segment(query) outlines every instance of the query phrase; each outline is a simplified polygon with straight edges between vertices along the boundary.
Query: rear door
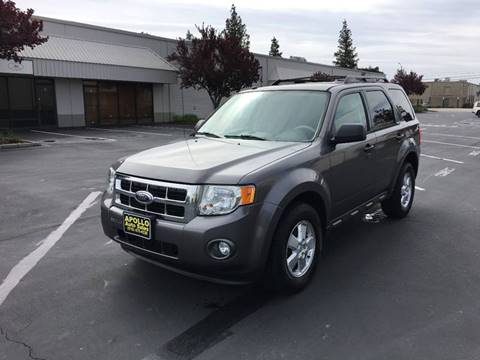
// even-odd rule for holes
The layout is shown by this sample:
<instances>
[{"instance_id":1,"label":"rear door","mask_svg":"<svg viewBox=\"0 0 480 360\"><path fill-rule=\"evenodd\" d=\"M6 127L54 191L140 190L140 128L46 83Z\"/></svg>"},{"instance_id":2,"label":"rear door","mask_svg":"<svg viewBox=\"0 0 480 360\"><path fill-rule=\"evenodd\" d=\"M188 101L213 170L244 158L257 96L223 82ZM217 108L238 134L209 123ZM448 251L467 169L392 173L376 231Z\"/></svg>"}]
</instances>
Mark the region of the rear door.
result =
<instances>
[{"instance_id":1,"label":"rear door","mask_svg":"<svg viewBox=\"0 0 480 360\"><path fill-rule=\"evenodd\" d=\"M374 187L376 195L388 189L395 174L397 163L397 158L400 149L401 143L405 136L405 131L404 127L397 119L394 107L383 88L374 88L365 91L365 97L367 101L370 131L376 135L376 141L375 146L376 150Z\"/></svg>"},{"instance_id":2,"label":"rear door","mask_svg":"<svg viewBox=\"0 0 480 360\"><path fill-rule=\"evenodd\" d=\"M355 207L369 200L373 195L374 190L372 184L374 179L375 161L375 150L373 145L375 142L375 133L369 133L366 140L352 143L332 145L330 156L330 167L327 178L330 188L333 207L333 218L339 217ZM355 90L342 93L337 102L333 120L330 131L331 137L335 132L342 124L362 124L368 130L367 114L363 97L360 90Z\"/></svg>"}]
</instances>

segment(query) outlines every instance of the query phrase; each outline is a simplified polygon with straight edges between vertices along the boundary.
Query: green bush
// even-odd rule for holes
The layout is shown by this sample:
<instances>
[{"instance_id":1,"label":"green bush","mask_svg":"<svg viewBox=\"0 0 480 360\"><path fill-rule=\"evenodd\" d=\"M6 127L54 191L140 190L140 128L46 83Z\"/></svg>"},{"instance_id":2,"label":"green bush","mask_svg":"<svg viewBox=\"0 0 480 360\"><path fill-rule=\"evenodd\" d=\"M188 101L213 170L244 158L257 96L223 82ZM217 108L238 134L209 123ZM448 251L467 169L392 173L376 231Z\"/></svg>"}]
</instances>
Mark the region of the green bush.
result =
<instances>
[{"instance_id":1,"label":"green bush","mask_svg":"<svg viewBox=\"0 0 480 360\"><path fill-rule=\"evenodd\" d=\"M193 114L185 114L183 115L174 115L173 117L173 121L175 122L189 124L195 124L199 119L199 117L197 115Z\"/></svg>"},{"instance_id":2,"label":"green bush","mask_svg":"<svg viewBox=\"0 0 480 360\"><path fill-rule=\"evenodd\" d=\"M1 131L0 134L0 144L9 144L20 143L23 141L22 140L11 132L9 131Z\"/></svg>"},{"instance_id":3,"label":"green bush","mask_svg":"<svg viewBox=\"0 0 480 360\"><path fill-rule=\"evenodd\" d=\"M425 107L422 105L413 105L414 110L416 113L420 113L425 112L427 111L427 107Z\"/></svg>"}]
</instances>

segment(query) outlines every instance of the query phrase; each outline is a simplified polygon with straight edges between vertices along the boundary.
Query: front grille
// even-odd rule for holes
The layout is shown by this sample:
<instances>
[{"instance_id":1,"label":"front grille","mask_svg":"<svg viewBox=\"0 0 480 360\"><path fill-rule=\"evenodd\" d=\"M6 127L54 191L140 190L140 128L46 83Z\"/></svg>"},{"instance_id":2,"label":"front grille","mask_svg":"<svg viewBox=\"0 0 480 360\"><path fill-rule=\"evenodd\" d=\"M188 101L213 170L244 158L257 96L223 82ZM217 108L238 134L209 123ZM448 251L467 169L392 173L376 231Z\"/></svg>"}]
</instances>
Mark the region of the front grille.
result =
<instances>
[{"instance_id":1,"label":"front grille","mask_svg":"<svg viewBox=\"0 0 480 360\"><path fill-rule=\"evenodd\" d=\"M190 221L195 215L195 206L198 187L194 185L189 185L165 182L133 177L126 175L117 174L115 181L115 203L125 208L130 209L137 210L144 213L156 215L167 220L186 222ZM136 199L135 194L138 191L148 191L153 197L153 202L149 204L143 204Z\"/></svg>"},{"instance_id":2,"label":"front grille","mask_svg":"<svg viewBox=\"0 0 480 360\"><path fill-rule=\"evenodd\" d=\"M157 254L165 255L169 257L178 258L178 246L174 244L167 242L159 241L154 239L150 240L146 240L126 233L122 230L118 230L117 234L120 241L129 245L135 246L135 247L147 250Z\"/></svg>"}]
</instances>

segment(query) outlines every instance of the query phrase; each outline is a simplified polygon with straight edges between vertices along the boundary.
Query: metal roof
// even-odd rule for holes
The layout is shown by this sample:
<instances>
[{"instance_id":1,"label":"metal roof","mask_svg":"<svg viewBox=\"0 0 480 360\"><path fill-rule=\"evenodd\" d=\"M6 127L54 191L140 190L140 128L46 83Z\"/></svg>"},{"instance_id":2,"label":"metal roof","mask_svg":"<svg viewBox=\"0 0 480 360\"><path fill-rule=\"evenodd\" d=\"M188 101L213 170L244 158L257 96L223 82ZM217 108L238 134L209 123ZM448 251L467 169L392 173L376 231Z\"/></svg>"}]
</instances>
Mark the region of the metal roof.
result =
<instances>
[{"instance_id":1,"label":"metal roof","mask_svg":"<svg viewBox=\"0 0 480 360\"><path fill-rule=\"evenodd\" d=\"M82 63L122 66L149 69L172 71L178 70L170 64L164 59L155 53L149 48L119 45L81 40L70 38L54 36L49 36L49 40L45 43L32 49L27 48L19 54L26 58L63 61Z\"/></svg>"}]
</instances>

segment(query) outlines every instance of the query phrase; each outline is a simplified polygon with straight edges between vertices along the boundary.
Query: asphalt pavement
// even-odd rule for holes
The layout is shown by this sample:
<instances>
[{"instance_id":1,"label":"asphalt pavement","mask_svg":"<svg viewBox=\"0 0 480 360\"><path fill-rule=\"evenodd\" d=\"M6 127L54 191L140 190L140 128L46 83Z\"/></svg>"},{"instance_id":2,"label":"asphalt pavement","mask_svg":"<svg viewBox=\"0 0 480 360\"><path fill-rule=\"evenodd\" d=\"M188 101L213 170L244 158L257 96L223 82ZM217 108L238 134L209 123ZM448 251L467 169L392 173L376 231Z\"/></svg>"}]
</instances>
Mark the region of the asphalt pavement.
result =
<instances>
[{"instance_id":1,"label":"asphalt pavement","mask_svg":"<svg viewBox=\"0 0 480 360\"><path fill-rule=\"evenodd\" d=\"M311 284L303 293L289 297L275 297L252 286L224 286L186 278L133 258L104 236L101 230L97 192L104 189L107 167L118 158L145 149L179 140L188 135L188 129L170 126L154 127L142 126L108 129L61 129L23 133L23 137L43 144L33 148L0 150L0 282L13 271L29 270L0 302L0 359L165 359L169 360L210 359L480 359L480 119L467 112L431 112L419 115L423 130L422 149L414 206L407 219L391 221L378 212L369 217L354 220L329 233L327 250ZM39 249L49 249L39 259Z\"/></svg>"}]
</instances>

